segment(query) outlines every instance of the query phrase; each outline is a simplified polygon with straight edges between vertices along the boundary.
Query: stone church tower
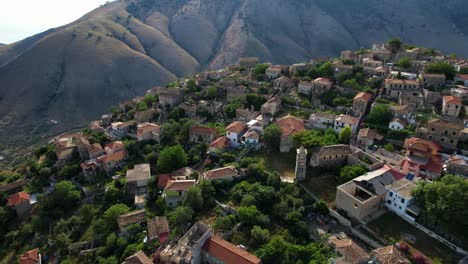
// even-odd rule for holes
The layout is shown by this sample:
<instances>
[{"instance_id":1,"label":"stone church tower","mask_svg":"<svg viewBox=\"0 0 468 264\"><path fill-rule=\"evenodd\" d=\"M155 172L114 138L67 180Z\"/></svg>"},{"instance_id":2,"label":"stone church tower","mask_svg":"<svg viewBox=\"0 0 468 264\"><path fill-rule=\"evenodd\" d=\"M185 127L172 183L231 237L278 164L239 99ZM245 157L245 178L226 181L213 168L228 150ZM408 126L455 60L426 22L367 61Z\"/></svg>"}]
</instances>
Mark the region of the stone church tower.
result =
<instances>
[{"instance_id":1,"label":"stone church tower","mask_svg":"<svg viewBox=\"0 0 468 264\"><path fill-rule=\"evenodd\" d=\"M297 181L301 181L306 179L307 156L307 150L302 146L298 149L297 150L296 160L295 175L295 180Z\"/></svg>"}]
</instances>

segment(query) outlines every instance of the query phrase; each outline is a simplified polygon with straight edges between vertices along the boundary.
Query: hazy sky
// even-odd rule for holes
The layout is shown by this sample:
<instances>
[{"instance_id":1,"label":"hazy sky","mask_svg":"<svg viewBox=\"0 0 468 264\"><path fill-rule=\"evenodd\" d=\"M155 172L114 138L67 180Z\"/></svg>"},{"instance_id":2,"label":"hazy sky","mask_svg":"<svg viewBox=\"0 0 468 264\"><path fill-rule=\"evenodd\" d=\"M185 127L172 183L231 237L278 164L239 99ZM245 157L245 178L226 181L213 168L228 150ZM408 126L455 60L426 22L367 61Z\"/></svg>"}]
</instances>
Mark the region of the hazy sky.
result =
<instances>
[{"instance_id":1,"label":"hazy sky","mask_svg":"<svg viewBox=\"0 0 468 264\"><path fill-rule=\"evenodd\" d=\"M14 42L43 31L66 24L73 21L107 1L108 0L0 0L0 43L8 44Z\"/></svg>"}]
</instances>

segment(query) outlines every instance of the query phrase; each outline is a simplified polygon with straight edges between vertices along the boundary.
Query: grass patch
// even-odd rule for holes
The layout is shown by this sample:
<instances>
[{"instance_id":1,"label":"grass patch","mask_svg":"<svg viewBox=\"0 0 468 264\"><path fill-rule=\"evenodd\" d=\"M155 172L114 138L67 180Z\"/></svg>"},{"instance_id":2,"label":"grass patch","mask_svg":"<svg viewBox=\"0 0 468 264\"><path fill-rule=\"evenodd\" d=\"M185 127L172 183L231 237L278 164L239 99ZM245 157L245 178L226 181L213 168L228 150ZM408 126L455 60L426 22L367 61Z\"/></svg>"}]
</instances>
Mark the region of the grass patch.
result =
<instances>
[{"instance_id":1,"label":"grass patch","mask_svg":"<svg viewBox=\"0 0 468 264\"><path fill-rule=\"evenodd\" d=\"M406 235L412 235L415 239L414 244L407 241L405 242L432 260L438 259L442 260L442 263L457 263L460 258L457 253L440 242L434 239L402 219L398 216L392 213L386 213L378 219L368 224L369 228L388 241L393 242L403 241Z\"/></svg>"},{"instance_id":2,"label":"grass patch","mask_svg":"<svg viewBox=\"0 0 468 264\"><path fill-rule=\"evenodd\" d=\"M268 172L272 172L277 171L282 177L286 177L295 178L295 153L291 152L287 153L282 153L276 152L274 153L262 152L252 156L259 158L260 164L264 166Z\"/></svg>"},{"instance_id":3,"label":"grass patch","mask_svg":"<svg viewBox=\"0 0 468 264\"><path fill-rule=\"evenodd\" d=\"M321 199L326 202L329 207L333 207L335 202L336 192L336 188L339 184L335 176L327 173L328 174L323 174L319 176L315 176L311 177L308 174L306 185L310 191L311 191L317 196Z\"/></svg>"}]
</instances>

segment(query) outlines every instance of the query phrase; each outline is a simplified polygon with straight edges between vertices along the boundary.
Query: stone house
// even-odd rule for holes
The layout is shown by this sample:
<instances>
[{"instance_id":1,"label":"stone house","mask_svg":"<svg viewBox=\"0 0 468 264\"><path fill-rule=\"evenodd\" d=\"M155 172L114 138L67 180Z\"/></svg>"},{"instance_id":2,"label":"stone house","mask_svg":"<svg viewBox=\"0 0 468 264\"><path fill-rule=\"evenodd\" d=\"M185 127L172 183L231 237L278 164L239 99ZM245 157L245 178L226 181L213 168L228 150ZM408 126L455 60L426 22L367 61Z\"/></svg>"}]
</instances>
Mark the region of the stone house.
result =
<instances>
[{"instance_id":1,"label":"stone house","mask_svg":"<svg viewBox=\"0 0 468 264\"><path fill-rule=\"evenodd\" d=\"M273 85L275 89L280 91L284 91L289 88L293 86L293 81L292 83L291 79L285 76L281 76L273 81Z\"/></svg>"},{"instance_id":2,"label":"stone house","mask_svg":"<svg viewBox=\"0 0 468 264\"><path fill-rule=\"evenodd\" d=\"M308 124L307 124L310 128L315 129L325 130L329 128L333 128L335 117L334 115L326 112L317 112L311 114L308 121Z\"/></svg>"},{"instance_id":3,"label":"stone house","mask_svg":"<svg viewBox=\"0 0 468 264\"><path fill-rule=\"evenodd\" d=\"M101 126L105 128L106 128L111 125L112 115L110 114L106 114L101 116Z\"/></svg>"},{"instance_id":4,"label":"stone house","mask_svg":"<svg viewBox=\"0 0 468 264\"><path fill-rule=\"evenodd\" d=\"M272 116L273 116L280 110L281 104L281 99L279 96L275 96L271 98L265 103L261 106L261 113L264 114L268 114Z\"/></svg>"},{"instance_id":5,"label":"stone house","mask_svg":"<svg viewBox=\"0 0 468 264\"><path fill-rule=\"evenodd\" d=\"M365 146L366 147L374 145L375 142L383 139L383 136L376 132L376 130L368 128L363 128L359 130L357 137L357 144L361 146Z\"/></svg>"},{"instance_id":6,"label":"stone house","mask_svg":"<svg viewBox=\"0 0 468 264\"><path fill-rule=\"evenodd\" d=\"M437 89L442 88L444 87L446 82L446 78L445 74L436 74L422 73L420 77L421 81L421 85L425 88L432 88Z\"/></svg>"},{"instance_id":7,"label":"stone house","mask_svg":"<svg viewBox=\"0 0 468 264\"><path fill-rule=\"evenodd\" d=\"M441 101L442 101L442 96L440 92L431 91L427 89L423 89L423 93L425 102L428 104L435 104Z\"/></svg>"},{"instance_id":8,"label":"stone house","mask_svg":"<svg viewBox=\"0 0 468 264\"><path fill-rule=\"evenodd\" d=\"M260 131L259 131L255 129L249 129L242 137L242 141L245 145L250 146L252 145L257 146L258 143L259 145L260 137Z\"/></svg>"},{"instance_id":9,"label":"stone house","mask_svg":"<svg viewBox=\"0 0 468 264\"><path fill-rule=\"evenodd\" d=\"M312 81L311 80L312 88L310 91L310 95L311 94L314 96L319 96L328 91L332 88L333 82L330 80L326 78L318 78Z\"/></svg>"},{"instance_id":10,"label":"stone house","mask_svg":"<svg viewBox=\"0 0 468 264\"><path fill-rule=\"evenodd\" d=\"M184 103L179 104L178 108L184 110L186 116L191 118L197 116L197 112L198 106L197 104L186 102L182 102Z\"/></svg>"},{"instance_id":11,"label":"stone house","mask_svg":"<svg viewBox=\"0 0 468 264\"><path fill-rule=\"evenodd\" d=\"M147 256L144 252L144 251L141 250L128 257L124 260L122 264L153 264L153 260Z\"/></svg>"},{"instance_id":12,"label":"stone house","mask_svg":"<svg viewBox=\"0 0 468 264\"><path fill-rule=\"evenodd\" d=\"M135 121L131 120L130 121L124 122L115 122L111 124L111 127L110 136L117 139L120 139L126 136L129 132L131 127L135 125L136 124Z\"/></svg>"},{"instance_id":13,"label":"stone house","mask_svg":"<svg viewBox=\"0 0 468 264\"><path fill-rule=\"evenodd\" d=\"M356 62L357 62L358 57L356 53L352 51L348 50L343 50L345 51L341 51L340 56L341 59L345 59L350 60Z\"/></svg>"},{"instance_id":14,"label":"stone house","mask_svg":"<svg viewBox=\"0 0 468 264\"><path fill-rule=\"evenodd\" d=\"M247 87L242 85L240 85L232 89L227 89L227 97L228 101L238 98L242 98L246 96L247 91Z\"/></svg>"},{"instance_id":15,"label":"stone house","mask_svg":"<svg viewBox=\"0 0 468 264\"><path fill-rule=\"evenodd\" d=\"M310 160L310 166L313 167L329 168L338 167L346 164L348 159L348 155L352 153L351 149L349 145L340 144L336 145L324 146L313 151Z\"/></svg>"},{"instance_id":16,"label":"stone house","mask_svg":"<svg viewBox=\"0 0 468 264\"><path fill-rule=\"evenodd\" d=\"M362 64L364 68L376 68L384 66L382 61L375 60L371 58L365 58L364 60L363 58Z\"/></svg>"},{"instance_id":17,"label":"stone house","mask_svg":"<svg viewBox=\"0 0 468 264\"><path fill-rule=\"evenodd\" d=\"M139 124L146 122L150 122L153 118L157 112L157 110L155 109L149 109L142 111L138 111L134 113L134 119L138 125Z\"/></svg>"},{"instance_id":18,"label":"stone house","mask_svg":"<svg viewBox=\"0 0 468 264\"><path fill-rule=\"evenodd\" d=\"M121 215L120 214L117 218L117 222L119 227L120 232L125 232L126 228L131 225L140 223L145 222L146 218L146 214L145 209L142 209L134 211Z\"/></svg>"},{"instance_id":19,"label":"stone house","mask_svg":"<svg viewBox=\"0 0 468 264\"><path fill-rule=\"evenodd\" d=\"M196 185L196 181L195 179L192 179L188 180L170 180L165 187L162 196L166 201L166 205L170 207L175 207L178 205L182 198L185 192Z\"/></svg>"},{"instance_id":20,"label":"stone house","mask_svg":"<svg viewBox=\"0 0 468 264\"><path fill-rule=\"evenodd\" d=\"M161 127L158 125L151 123L146 122L141 124L137 125L137 139L139 142L144 141L153 140L159 143L160 141Z\"/></svg>"},{"instance_id":21,"label":"stone house","mask_svg":"<svg viewBox=\"0 0 468 264\"><path fill-rule=\"evenodd\" d=\"M295 63L297 64L292 64L289 68L289 73L292 75L297 72L303 72L307 71L309 66L305 63Z\"/></svg>"},{"instance_id":22,"label":"stone house","mask_svg":"<svg viewBox=\"0 0 468 264\"><path fill-rule=\"evenodd\" d=\"M397 153L388 151L383 148L379 148L378 150L372 151L368 149L366 149L366 153L367 152L377 159L382 161L387 165L393 168L399 168L400 161L404 159L404 156L400 155Z\"/></svg>"},{"instance_id":23,"label":"stone house","mask_svg":"<svg viewBox=\"0 0 468 264\"><path fill-rule=\"evenodd\" d=\"M298 133L305 131L305 129L304 122L300 119L296 117L291 116L287 116L285 117L277 120L276 123L281 130L281 136L279 150L280 148L280 152L288 152L291 150L293 142L293 136Z\"/></svg>"},{"instance_id":24,"label":"stone house","mask_svg":"<svg viewBox=\"0 0 468 264\"><path fill-rule=\"evenodd\" d=\"M135 205L138 207L144 207L144 203L146 202L147 186L151 178L150 164L140 164L134 166L134 169L127 170L126 175L127 195L134 198Z\"/></svg>"},{"instance_id":25,"label":"stone house","mask_svg":"<svg viewBox=\"0 0 468 264\"><path fill-rule=\"evenodd\" d=\"M335 121L334 128L335 132L340 133L343 128L346 127L350 127L352 131L353 134L357 133L357 131L359 123L359 119L355 117L348 115L341 114L341 115L335 117Z\"/></svg>"},{"instance_id":26,"label":"stone house","mask_svg":"<svg viewBox=\"0 0 468 264\"><path fill-rule=\"evenodd\" d=\"M462 177L468 178L468 158L463 156L452 155L446 162L445 167L445 171L448 173L461 176Z\"/></svg>"},{"instance_id":27,"label":"stone house","mask_svg":"<svg viewBox=\"0 0 468 264\"><path fill-rule=\"evenodd\" d=\"M218 133L216 128L212 128L196 125L195 125L190 128L189 135L189 141L192 142L203 142L208 144L212 142L216 137Z\"/></svg>"},{"instance_id":28,"label":"stone house","mask_svg":"<svg viewBox=\"0 0 468 264\"><path fill-rule=\"evenodd\" d=\"M246 68L254 68L259 62L259 58L257 57L243 57L239 59L239 65Z\"/></svg>"},{"instance_id":29,"label":"stone house","mask_svg":"<svg viewBox=\"0 0 468 264\"><path fill-rule=\"evenodd\" d=\"M269 80L274 79L275 79L281 76L283 70L283 66L279 65L273 65L275 66L270 66L270 67L266 69L266 74Z\"/></svg>"},{"instance_id":30,"label":"stone house","mask_svg":"<svg viewBox=\"0 0 468 264\"><path fill-rule=\"evenodd\" d=\"M366 112L370 102L372 98L372 94L364 92L360 92L354 97L353 102L353 108L352 106L353 114L358 117L364 115Z\"/></svg>"},{"instance_id":31,"label":"stone house","mask_svg":"<svg viewBox=\"0 0 468 264\"><path fill-rule=\"evenodd\" d=\"M385 166L377 170L367 173L337 187L335 203L337 209L341 209L347 212L348 216L364 222L366 218L380 210L384 207L384 201L387 191L385 187L397 180L392 174L392 168Z\"/></svg>"},{"instance_id":32,"label":"stone house","mask_svg":"<svg viewBox=\"0 0 468 264\"><path fill-rule=\"evenodd\" d=\"M353 65L346 65L344 64L340 61L333 63L333 66L335 78L339 73L343 73L348 75L353 73L354 69L353 70Z\"/></svg>"},{"instance_id":33,"label":"stone house","mask_svg":"<svg viewBox=\"0 0 468 264\"><path fill-rule=\"evenodd\" d=\"M416 129L416 135L424 139L431 140L439 144L446 150L454 150L458 143L461 133L464 128L463 123L458 120L436 119L431 119L425 126L421 126Z\"/></svg>"},{"instance_id":34,"label":"stone house","mask_svg":"<svg viewBox=\"0 0 468 264\"><path fill-rule=\"evenodd\" d=\"M261 114L259 113L261 112L255 111L253 106L250 107L252 108L240 108L236 109L236 119L240 121L248 121L254 119Z\"/></svg>"},{"instance_id":35,"label":"stone house","mask_svg":"<svg viewBox=\"0 0 468 264\"><path fill-rule=\"evenodd\" d=\"M414 106L419 109L424 107L424 97L422 93L421 92L409 91L400 91L398 97L398 101L399 105L406 105L410 104Z\"/></svg>"},{"instance_id":36,"label":"stone house","mask_svg":"<svg viewBox=\"0 0 468 264\"><path fill-rule=\"evenodd\" d=\"M236 166L226 166L228 167L224 167L211 170L208 171L203 174L203 178L209 181L220 180L228 181L232 181L237 178L239 177L239 173L235 167Z\"/></svg>"},{"instance_id":37,"label":"stone house","mask_svg":"<svg viewBox=\"0 0 468 264\"><path fill-rule=\"evenodd\" d=\"M298 93L306 95L310 95L311 91L313 87L313 84L311 82L305 81L300 81L298 85Z\"/></svg>"},{"instance_id":38,"label":"stone house","mask_svg":"<svg viewBox=\"0 0 468 264\"><path fill-rule=\"evenodd\" d=\"M408 264L413 263L404 257L403 253L398 250L395 245L389 245L389 246L378 248L370 252L371 257L374 263L378 264L383 263L391 263L404 264Z\"/></svg>"},{"instance_id":39,"label":"stone house","mask_svg":"<svg viewBox=\"0 0 468 264\"><path fill-rule=\"evenodd\" d=\"M183 99L182 92L178 90L180 89L167 89L162 91L161 91L158 96L159 96L159 101L160 105L173 107L181 103Z\"/></svg>"},{"instance_id":40,"label":"stone house","mask_svg":"<svg viewBox=\"0 0 468 264\"><path fill-rule=\"evenodd\" d=\"M418 81L414 80L391 79L385 79L385 85L384 94L392 98L393 98L397 99L399 96L401 92L416 92L420 90L420 84Z\"/></svg>"},{"instance_id":41,"label":"stone house","mask_svg":"<svg viewBox=\"0 0 468 264\"><path fill-rule=\"evenodd\" d=\"M348 162L347 160L348 165L360 165L366 168L370 171L375 170L383 166L384 162L379 160L375 157L361 150L357 150L353 152L354 153L348 155Z\"/></svg>"},{"instance_id":42,"label":"stone house","mask_svg":"<svg viewBox=\"0 0 468 264\"><path fill-rule=\"evenodd\" d=\"M31 211L32 207L30 200L30 195L27 193L23 191L16 193L9 196L7 200L8 200L7 205L14 209L16 212L17 216L21 217L25 215Z\"/></svg>"},{"instance_id":43,"label":"stone house","mask_svg":"<svg viewBox=\"0 0 468 264\"><path fill-rule=\"evenodd\" d=\"M444 115L450 117L458 117L460 113L461 109L463 105L462 101L458 98L453 96L444 96L443 98L442 111L442 115Z\"/></svg>"},{"instance_id":44,"label":"stone house","mask_svg":"<svg viewBox=\"0 0 468 264\"><path fill-rule=\"evenodd\" d=\"M389 108L392 111L394 118L397 118L408 121L411 124L415 124L416 120L414 115L413 114L413 113L415 109L414 105L410 104L406 105L401 105Z\"/></svg>"},{"instance_id":45,"label":"stone house","mask_svg":"<svg viewBox=\"0 0 468 264\"><path fill-rule=\"evenodd\" d=\"M148 220L147 223L147 233L148 241L152 241L156 239L158 239L161 244L163 244L169 240L170 229L169 228L169 223L166 217L164 216L155 216L155 217Z\"/></svg>"},{"instance_id":46,"label":"stone house","mask_svg":"<svg viewBox=\"0 0 468 264\"><path fill-rule=\"evenodd\" d=\"M370 257L368 253L358 245L351 239L347 237L344 233L339 233L341 234L331 236L328 240L328 244L334 249L335 253L342 257L336 258L332 258L329 263L332 264L346 263L347 264L368 264L370 260Z\"/></svg>"},{"instance_id":47,"label":"stone house","mask_svg":"<svg viewBox=\"0 0 468 264\"><path fill-rule=\"evenodd\" d=\"M100 120L94 120L89 123L88 128L93 132L99 133L104 132L104 129L102 125L102 121Z\"/></svg>"}]
</instances>

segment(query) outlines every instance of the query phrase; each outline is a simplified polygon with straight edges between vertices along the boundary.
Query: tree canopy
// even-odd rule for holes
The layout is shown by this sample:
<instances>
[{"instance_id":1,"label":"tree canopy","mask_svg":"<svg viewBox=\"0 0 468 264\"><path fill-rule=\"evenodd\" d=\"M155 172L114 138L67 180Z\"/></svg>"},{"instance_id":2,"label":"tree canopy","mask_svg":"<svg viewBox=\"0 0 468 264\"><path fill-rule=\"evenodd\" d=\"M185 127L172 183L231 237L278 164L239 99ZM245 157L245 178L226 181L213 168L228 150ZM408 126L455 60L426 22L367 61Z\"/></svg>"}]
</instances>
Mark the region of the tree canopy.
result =
<instances>
[{"instance_id":1,"label":"tree canopy","mask_svg":"<svg viewBox=\"0 0 468 264\"><path fill-rule=\"evenodd\" d=\"M175 145L177 146L172 146L164 148L160 153L157 163L157 168L160 173L168 173L180 168L186 166L188 161L188 157L181 145Z\"/></svg>"},{"instance_id":2,"label":"tree canopy","mask_svg":"<svg viewBox=\"0 0 468 264\"><path fill-rule=\"evenodd\" d=\"M456 72L454 66L448 63L444 62L435 62L426 66L425 71L427 73L434 73L445 74L447 79L449 80L453 80Z\"/></svg>"},{"instance_id":3,"label":"tree canopy","mask_svg":"<svg viewBox=\"0 0 468 264\"><path fill-rule=\"evenodd\" d=\"M273 150L278 150L280 142L281 134L281 129L275 124L273 124L265 128L263 137L266 145L269 149Z\"/></svg>"}]
</instances>

